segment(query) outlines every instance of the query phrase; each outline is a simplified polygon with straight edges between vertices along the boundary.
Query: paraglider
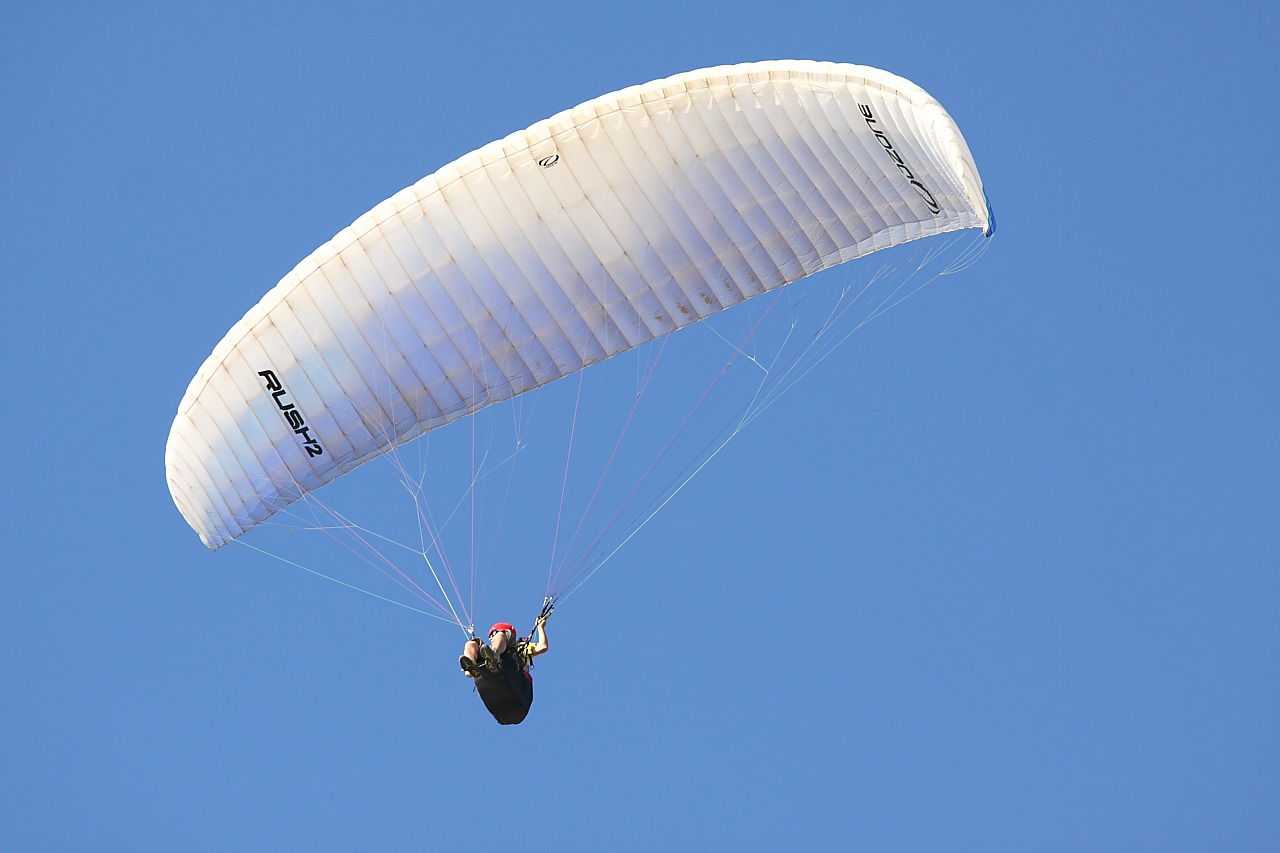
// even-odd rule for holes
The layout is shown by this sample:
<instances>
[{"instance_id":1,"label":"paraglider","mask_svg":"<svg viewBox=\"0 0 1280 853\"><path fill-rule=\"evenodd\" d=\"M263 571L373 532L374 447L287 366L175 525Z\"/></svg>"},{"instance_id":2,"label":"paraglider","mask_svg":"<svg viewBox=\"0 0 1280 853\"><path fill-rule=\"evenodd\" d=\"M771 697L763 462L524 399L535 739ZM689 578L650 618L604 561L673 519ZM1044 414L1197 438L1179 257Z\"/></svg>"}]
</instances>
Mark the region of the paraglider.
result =
<instances>
[{"instance_id":1,"label":"paraglider","mask_svg":"<svg viewBox=\"0 0 1280 853\"><path fill-rule=\"evenodd\" d=\"M432 430L552 382L813 273L908 241L969 228L990 235L994 224L976 165L956 124L936 100L910 81L876 68L838 63L784 60L700 69L603 95L462 156L374 207L303 260L230 330L201 367L181 400L166 446L166 474L174 503L205 545L216 550L332 480ZM477 645L472 667L492 669ZM545 652L545 613L537 625ZM493 660L514 660L504 649Z\"/></svg>"},{"instance_id":2,"label":"paraglider","mask_svg":"<svg viewBox=\"0 0 1280 853\"><path fill-rule=\"evenodd\" d=\"M555 604L548 600L536 621L531 637L519 638L512 624L503 622L496 623L490 628L487 644L475 637L467 642L459 662L465 676L473 679L476 690L486 707L500 725L509 725L521 723L529 712L533 699L533 678L530 670L534 658L549 651L545 624Z\"/></svg>"}]
</instances>

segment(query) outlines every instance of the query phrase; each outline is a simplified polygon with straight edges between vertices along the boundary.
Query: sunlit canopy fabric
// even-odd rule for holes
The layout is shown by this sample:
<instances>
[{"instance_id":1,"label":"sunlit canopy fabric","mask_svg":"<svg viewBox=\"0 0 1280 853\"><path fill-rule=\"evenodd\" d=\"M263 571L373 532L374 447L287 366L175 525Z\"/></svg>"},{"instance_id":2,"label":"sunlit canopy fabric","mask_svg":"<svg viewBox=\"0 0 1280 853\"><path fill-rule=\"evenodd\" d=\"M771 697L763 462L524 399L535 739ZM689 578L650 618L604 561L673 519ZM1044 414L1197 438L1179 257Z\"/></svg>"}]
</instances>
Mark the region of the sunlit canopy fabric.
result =
<instances>
[{"instance_id":1,"label":"sunlit canopy fabric","mask_svg":"<svg viewBox=\"0 0 1280 853\"><path fill-rule=\"evenodd\" d=\"M772 61L692 71L602 96L471 152L379 204L304 259L231 329L196 374L180 404L166 450L167 478L176 505L207 546L216 549L303 495L394 447L432 429L654 339L767 290L894 244L958 229L990 228L979 172L954 121L932 97L905 79L869 67L806 61Z\"/></svg>"}]
</instances>

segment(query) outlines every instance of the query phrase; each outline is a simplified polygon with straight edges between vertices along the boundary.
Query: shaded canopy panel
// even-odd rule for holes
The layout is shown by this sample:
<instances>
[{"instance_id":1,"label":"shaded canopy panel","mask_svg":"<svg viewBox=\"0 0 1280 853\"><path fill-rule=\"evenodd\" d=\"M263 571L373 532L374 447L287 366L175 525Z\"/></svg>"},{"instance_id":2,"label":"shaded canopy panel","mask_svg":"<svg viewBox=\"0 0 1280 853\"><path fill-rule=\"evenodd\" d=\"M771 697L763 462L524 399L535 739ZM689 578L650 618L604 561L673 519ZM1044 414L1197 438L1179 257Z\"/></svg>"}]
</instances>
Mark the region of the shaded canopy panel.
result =
<instances>
[{"instance_id":1,"label":"shaded canopy panel","mask_svg":"<svg viewBox=\"0 0 1280 853\"><path fill-rule=\"evenodd\" d=\"M207 546L218 548L310 491L424 432L659 337L772 288L897 243L958 229L990 227L978 170L954 121L925 91L898 76L862 66L804 61L775 61L698 70L605 95L471 152L375 207L302 261L232 328L197 373L180 404L165 451L168 482L176 505Z\"/></svg>"}]
</instances>

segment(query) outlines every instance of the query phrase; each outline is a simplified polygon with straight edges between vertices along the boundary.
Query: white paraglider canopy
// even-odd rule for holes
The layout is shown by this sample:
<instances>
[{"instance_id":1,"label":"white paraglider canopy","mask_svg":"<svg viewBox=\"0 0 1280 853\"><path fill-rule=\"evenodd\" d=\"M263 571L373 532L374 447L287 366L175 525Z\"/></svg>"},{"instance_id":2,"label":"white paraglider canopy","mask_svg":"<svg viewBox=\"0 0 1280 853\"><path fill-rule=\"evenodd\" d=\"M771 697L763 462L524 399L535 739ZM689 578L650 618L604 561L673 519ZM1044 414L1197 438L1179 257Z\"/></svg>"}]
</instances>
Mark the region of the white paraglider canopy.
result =
<instances>
[{"instance_id":1,"label":"white paraglider canopy","mask_svg":"<svg viewBox=\"0 0 1280 853\"><path fill-rule=\"evenodd\" d=\"M952 117L921 88L893 74L862 66L804 61L774 61L698 70L602 96L465 155L378 205L301 262L234 326L199 370L182 400L166 446L167 477L174 502L208 548L218 548L312 490L425 432L647 342L771 289L871 252L941 232L992 227L977 168Z\"/></svg>"}]
</instances>

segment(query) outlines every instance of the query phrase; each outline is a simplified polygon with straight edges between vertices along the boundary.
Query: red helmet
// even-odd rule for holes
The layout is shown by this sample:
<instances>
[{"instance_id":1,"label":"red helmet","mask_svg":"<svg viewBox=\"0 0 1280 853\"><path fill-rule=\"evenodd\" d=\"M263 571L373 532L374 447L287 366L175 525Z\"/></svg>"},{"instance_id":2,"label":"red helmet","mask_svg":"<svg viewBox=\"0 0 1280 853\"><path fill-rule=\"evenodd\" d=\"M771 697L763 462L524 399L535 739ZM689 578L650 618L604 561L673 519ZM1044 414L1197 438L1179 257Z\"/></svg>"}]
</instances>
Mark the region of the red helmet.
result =
<instances>
[{"instance_id":1,"label":"red helmet","mask_svg":"<svg viewBox=\"0 0 1280 853\"><path fill-rule=\"evenodd\" d=\"M511 632L513 638L516 634L515 628L510 623L498 622L491 627L489 631L491 637L494 632L505 630Z\"/></svg>"}]
</instances>

